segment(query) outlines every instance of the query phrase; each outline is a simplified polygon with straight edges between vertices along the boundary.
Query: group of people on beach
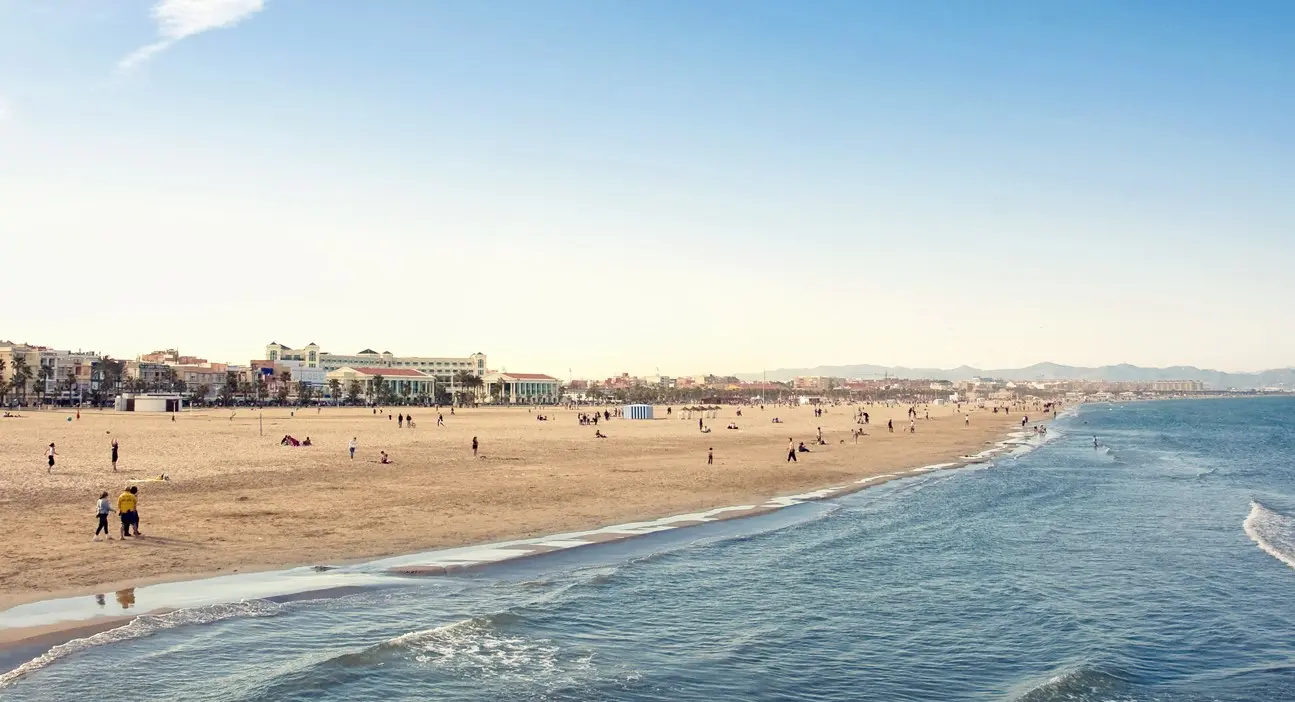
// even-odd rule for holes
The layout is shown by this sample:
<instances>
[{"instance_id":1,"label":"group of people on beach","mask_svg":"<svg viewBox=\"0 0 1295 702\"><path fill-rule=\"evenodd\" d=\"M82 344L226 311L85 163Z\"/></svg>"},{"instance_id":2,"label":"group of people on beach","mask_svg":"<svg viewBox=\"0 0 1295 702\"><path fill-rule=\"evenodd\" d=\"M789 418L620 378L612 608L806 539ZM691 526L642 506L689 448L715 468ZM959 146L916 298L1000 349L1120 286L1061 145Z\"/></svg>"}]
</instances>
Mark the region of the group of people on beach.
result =
<instances>
[{"instance_id":1,"label":"group of people on beach","mask_svg":"<svg viewBox=\"0 0 1295 702\"><path fill-rule=\"evenodd\" d=\"M128 487L118 496L115 505L110 501L108 492L102 492L96 506L97 526L92 541L101 541L100 532L109 540L113 540L108 525L109 514L117 512L120 519L120 538L124 539L132 536L137 538L143 536L139 530L138 499L138 487L133 485Z\"/></svg>"}]
</instances>

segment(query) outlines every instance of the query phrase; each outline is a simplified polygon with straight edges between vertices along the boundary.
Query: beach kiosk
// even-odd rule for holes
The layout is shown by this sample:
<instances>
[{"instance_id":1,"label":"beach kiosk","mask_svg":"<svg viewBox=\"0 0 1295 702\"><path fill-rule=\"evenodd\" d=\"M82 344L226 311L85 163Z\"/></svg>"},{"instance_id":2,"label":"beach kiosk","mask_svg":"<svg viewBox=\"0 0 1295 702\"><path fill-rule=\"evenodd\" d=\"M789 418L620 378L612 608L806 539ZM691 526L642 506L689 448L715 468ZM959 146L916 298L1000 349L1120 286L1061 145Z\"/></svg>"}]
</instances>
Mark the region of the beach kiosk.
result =
<instances>
[{"instance_id":1,"label":"beach kiosk","mask_svg":"<svg viewBox=\"0 0 1295 702\"><path fill-rule=\"evenodd\" d=\"M645 404L630 404L623 407L623 416L627 419L643 419L650 420L654 418L653 413L653 406Z\"/></svg>"},{"instance_id":2,"label":"beach kiosk","mask_svg":"<svg viewBox=\"0 0 1295 702\"><path fill-rule=\"evenodd\" d=\"M114 402L114 410L119 411L144 412L180 412L183 404L180 394L156 393L125 393L118 396Z\"/></svg>"}]
</instances>

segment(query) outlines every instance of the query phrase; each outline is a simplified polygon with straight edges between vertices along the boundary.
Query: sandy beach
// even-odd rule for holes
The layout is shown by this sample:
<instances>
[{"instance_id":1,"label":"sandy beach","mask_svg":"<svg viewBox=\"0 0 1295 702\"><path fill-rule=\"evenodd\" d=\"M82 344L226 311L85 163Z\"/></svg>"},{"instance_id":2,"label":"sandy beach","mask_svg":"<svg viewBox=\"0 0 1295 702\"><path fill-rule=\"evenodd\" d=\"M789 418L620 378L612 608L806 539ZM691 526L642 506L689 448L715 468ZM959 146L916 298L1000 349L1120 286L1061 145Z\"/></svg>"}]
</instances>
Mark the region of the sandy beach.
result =
<instances>
[{"instance_id":1,"label":"sandy beach","mask_svg":"<svg viewBox=\"0 0 1295 702\"><path fill-rule=\"evenodd\" d=\"M532 536L737 504L975 453L1020 425L1021 413L999 414L973 409L969 426L953 407L919 408L915 433L908 433L907 407L861 406L872 415L867 434L854 443L854 406L830 407L817 419L810 407L735 408L726 407L704 421L712 433L698 431L698 414L666 416L663 406L652 421L611 420L596 427L609 438L594 439L595 427L578 424L580 410L480 408L442 412L446 426L437 426L437 411L413 407L416 428L399 428L395 419L360 408L237 410L221 409L157 415L92 410L31 412L0 420L0 472L6 485L0 507L20 521L0 538L0 609L55 596L109 592L124 586L254 570L356 560L450 546ZM92 543L95 501L103 490L114 498L129 484L138 484L142 538ZM793 463L786 462L788 438L813 449ZM59 456L52 475L46 472L44 449L55 441ZM310 447L280 446L284 434L313 440ZM120 442L118 472L113 474L109 458L112 439ZM347 444L354 436L359 446L354 461L348 457ZM394 463L378 464L379 451L387 451ZM813 444L820 426L827 445ZM473 436L480 442L479 457L472 456ZM707 465L707 449L714 447L714 465Z\"/></svg>"}]
</instances>

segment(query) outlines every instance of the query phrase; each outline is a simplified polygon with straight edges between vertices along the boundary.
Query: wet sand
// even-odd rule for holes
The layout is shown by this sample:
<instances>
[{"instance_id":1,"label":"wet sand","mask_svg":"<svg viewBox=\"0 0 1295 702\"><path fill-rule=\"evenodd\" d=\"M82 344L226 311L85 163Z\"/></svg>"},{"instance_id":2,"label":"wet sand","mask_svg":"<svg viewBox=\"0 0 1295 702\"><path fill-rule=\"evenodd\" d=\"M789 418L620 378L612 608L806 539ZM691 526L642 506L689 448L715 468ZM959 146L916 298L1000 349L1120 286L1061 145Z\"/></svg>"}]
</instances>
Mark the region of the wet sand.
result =
<instances>
[{"instance_id":1,"label":"wet sand","mask_svg":"<svg viewBox=\"0 0 1295 702\"><path fill-rule=\"evenodd\" d=\"M67 412L25 412L22 419L0 419L0 472L7 486L0 507L23 518L22 526L0 537L7 559L0 562L0 609L50 597L111 592L124 586L303 565L352 561L461 545L535 536L735 505L978 453L1020 425L1021 416L972 411L970 427L949 407L920 408L916 434L907 433L906 407L867 406L872 422L856 445L852 438L854 406L832 407L815 419L811 407L746 408L740 418L730 406L703 420L712 433L699 433L696 415L649 421L611 420L596 427L609 437L595 440L594 427L578 425L577 411L482 408L443 413L447 425L438 428L434 410L413 408L418 427L409 430L367 409L335 408L291 414L289 409L188 412L176 416L87 411L69 423ZM132 480L138 481L143 538L93 543L95 499L105 489L114 498ZM814 449L794 463L785 461L789 437ZM43 449L52 441L58 444L59 460L52 475L47 475ZM113 437L122 444L118 474L111 473L108 448ZM280 447L283 434L312 439L313 447ZM348 459L346 445L353 436L359 443L356 460ZM394 464L377 464L378 450L388 451ZM821 426L827 446L812 444ZM472 457L472 437L480 441L480 456ZM713 446L716 464L708 466L705 453ZM893 417L896 433L887 433L885 423Z\"/></svg>"}]
</instances>

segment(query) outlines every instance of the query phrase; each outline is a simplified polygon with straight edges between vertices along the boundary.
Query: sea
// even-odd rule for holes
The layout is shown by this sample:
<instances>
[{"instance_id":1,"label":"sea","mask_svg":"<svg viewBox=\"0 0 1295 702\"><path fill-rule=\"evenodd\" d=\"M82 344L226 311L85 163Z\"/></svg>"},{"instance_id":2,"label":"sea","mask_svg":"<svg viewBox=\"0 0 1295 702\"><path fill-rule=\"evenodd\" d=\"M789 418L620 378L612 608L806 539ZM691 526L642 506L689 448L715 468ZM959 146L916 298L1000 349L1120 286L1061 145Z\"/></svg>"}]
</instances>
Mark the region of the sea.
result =
<instances>
[{"instance_id":1,"label":"sea","mask_svg":"<svg viewBox=\"0 0 1295 702\"><path fill-rule=\"evenodd\" d=\"M9 702L110 699L279 701L404 700L921 700L1116 701L1295 700L1295 398L1245 398L1083 405L1055 422L1045 443L984 464L918 474L834 500L797 505L773 514L694 527L496 565L464 576L390 579L337 597L292 600L248 599L151 616L1 667L0 697Z\"/></svg>"}]
</instances>

